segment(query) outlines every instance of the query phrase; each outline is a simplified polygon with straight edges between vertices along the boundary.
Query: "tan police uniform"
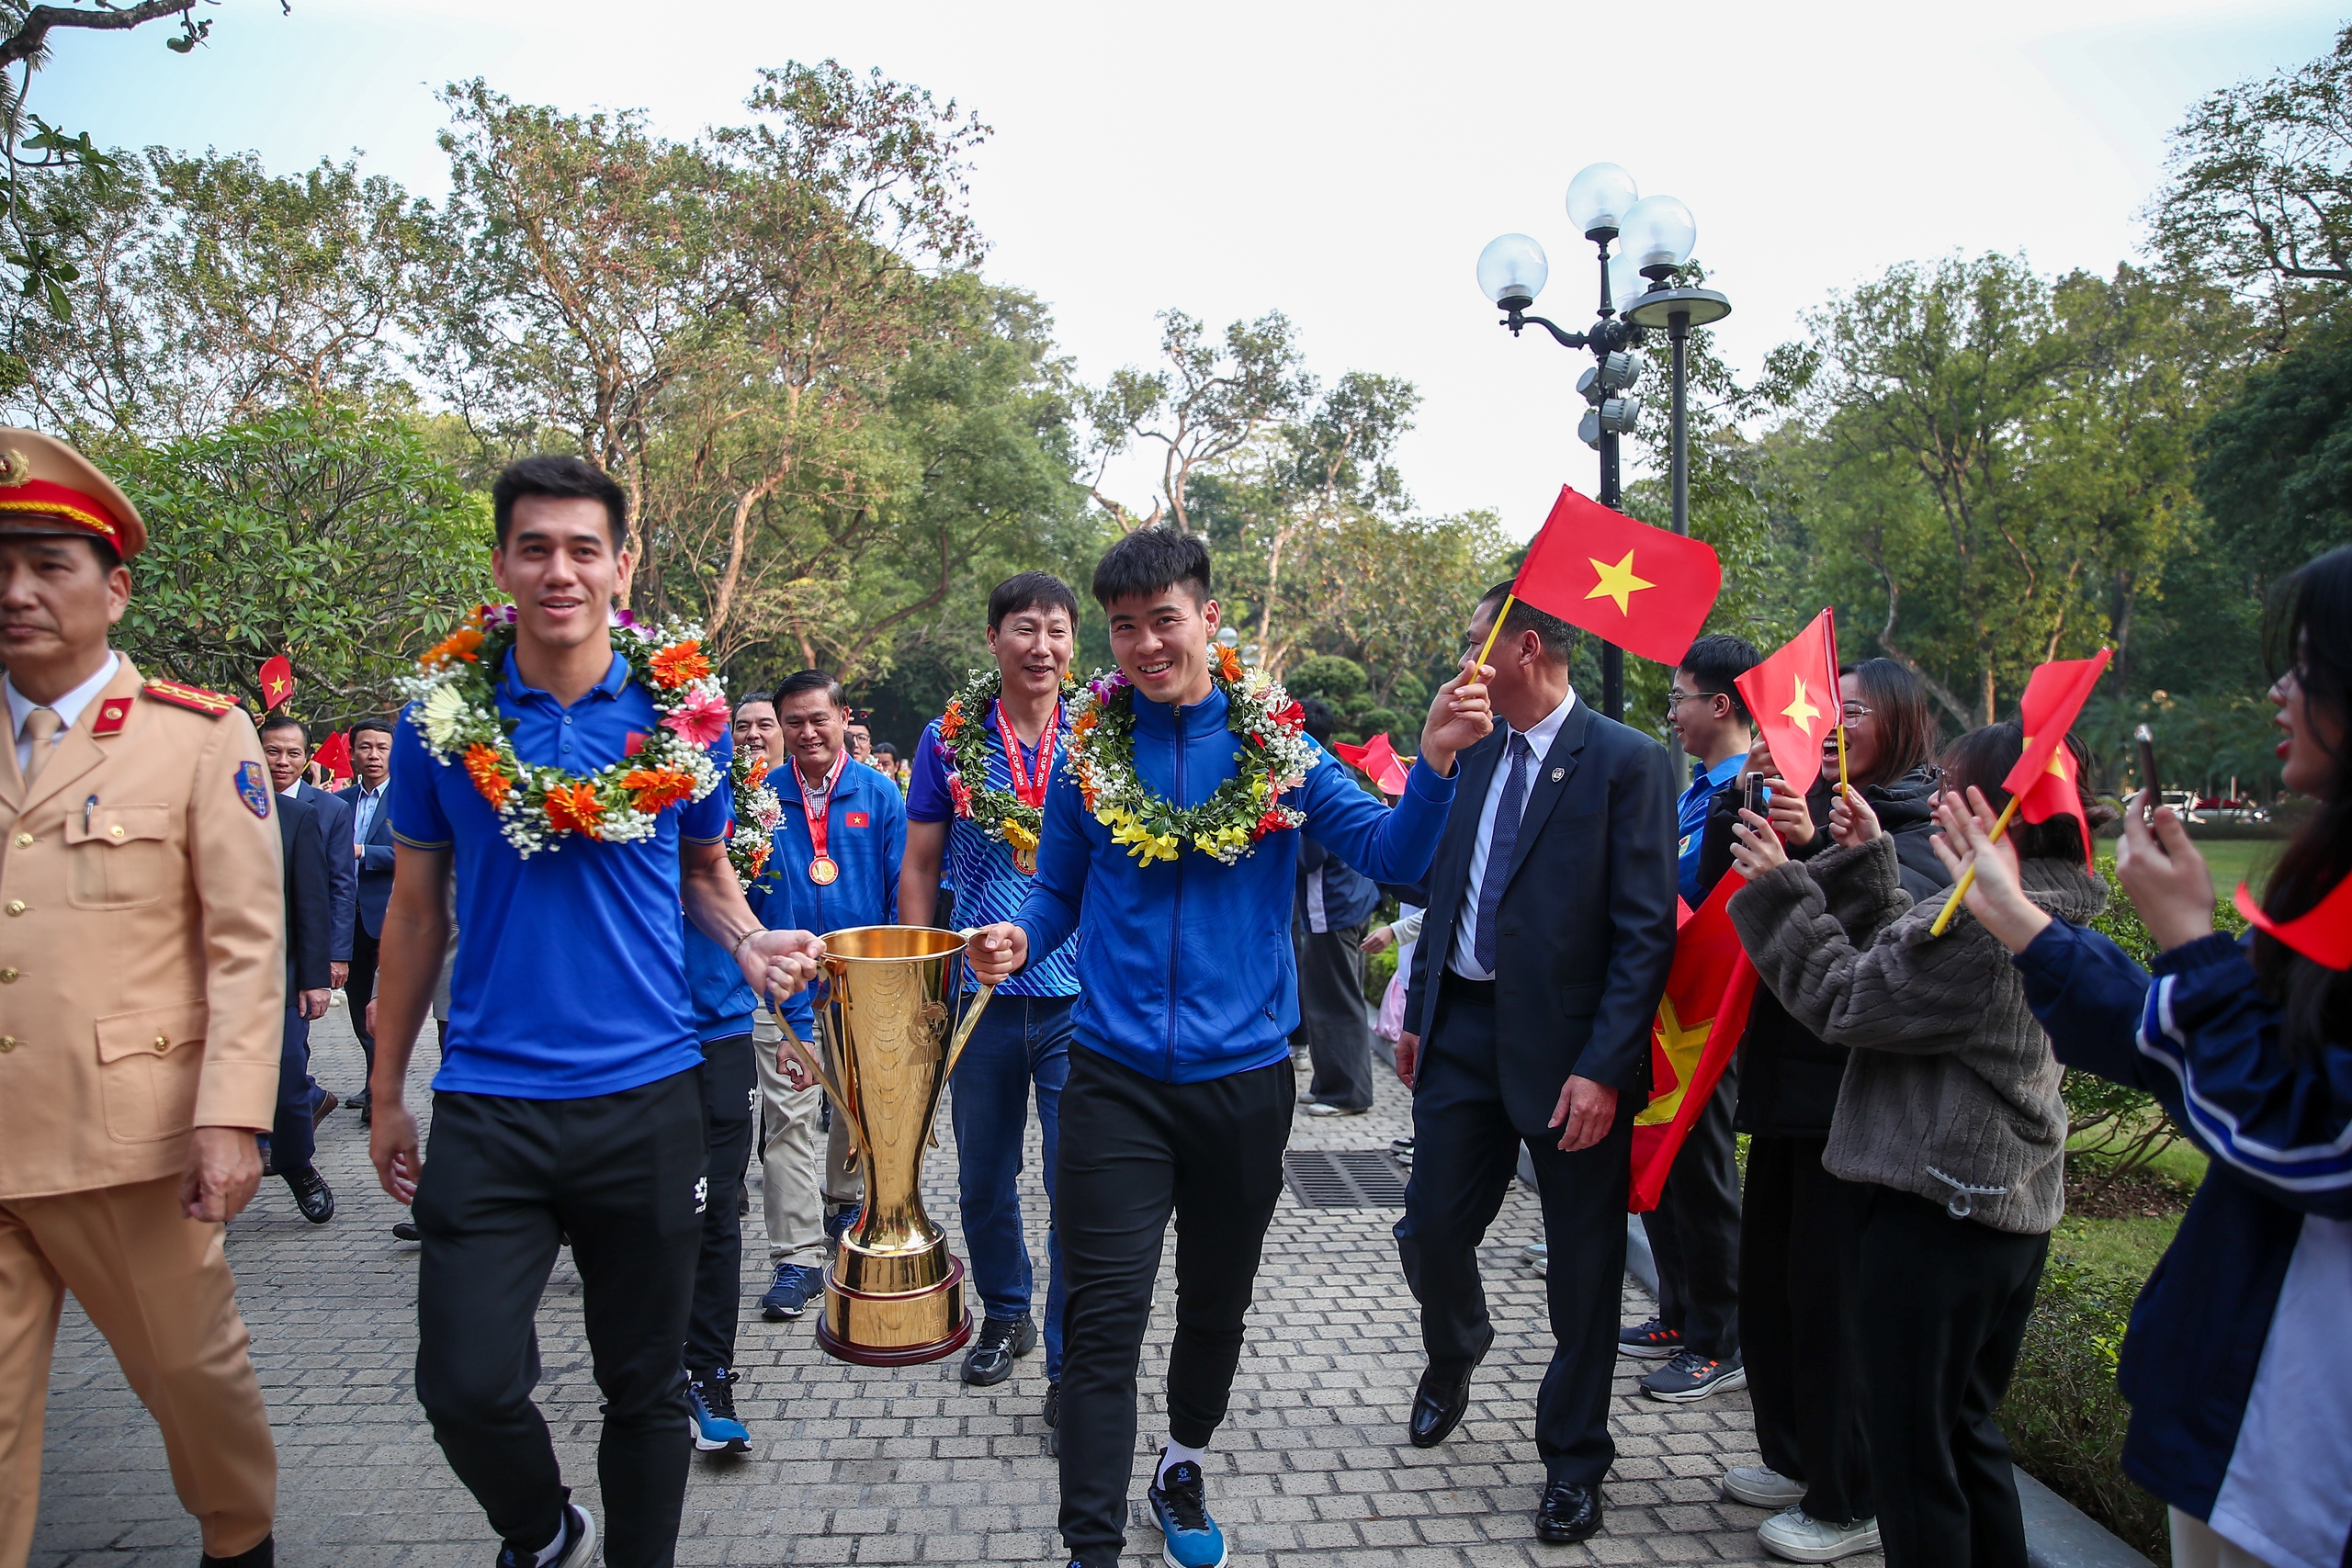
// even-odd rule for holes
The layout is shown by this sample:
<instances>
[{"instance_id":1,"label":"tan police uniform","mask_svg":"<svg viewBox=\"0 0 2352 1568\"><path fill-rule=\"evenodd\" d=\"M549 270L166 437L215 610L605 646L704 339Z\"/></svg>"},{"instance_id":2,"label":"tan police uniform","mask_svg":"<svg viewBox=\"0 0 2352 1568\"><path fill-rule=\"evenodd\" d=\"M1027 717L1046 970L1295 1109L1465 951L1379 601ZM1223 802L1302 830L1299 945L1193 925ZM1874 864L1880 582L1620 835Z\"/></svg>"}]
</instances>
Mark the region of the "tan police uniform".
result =
<instances>
[{"instance_id":1,"label":"tan police uniform","mask_svg":"<svg viewBox=\"0 0 2352 1568\"><path fill-rule=\"evenodd\" d=\"M38 1500L47 1382L64 1291L74 1292L161 1428L179 1500L199 1524L207 1555L233 1558L269 1536L275 1503L276 1455L224 1251L224 1226L186 1218L179 1191L197 1125L265 1132L272 1125L285 1003L280 849L272 794L253 722L227 697L141 676L127 658L26 780L13 719L0 751L0 1568L19 1568L28 1556ZM0 429L0 541L20 531L107 536L127 558L144 542L143 527L121 493L70 448L34 433Z\"/></svg>"}]
</instances>

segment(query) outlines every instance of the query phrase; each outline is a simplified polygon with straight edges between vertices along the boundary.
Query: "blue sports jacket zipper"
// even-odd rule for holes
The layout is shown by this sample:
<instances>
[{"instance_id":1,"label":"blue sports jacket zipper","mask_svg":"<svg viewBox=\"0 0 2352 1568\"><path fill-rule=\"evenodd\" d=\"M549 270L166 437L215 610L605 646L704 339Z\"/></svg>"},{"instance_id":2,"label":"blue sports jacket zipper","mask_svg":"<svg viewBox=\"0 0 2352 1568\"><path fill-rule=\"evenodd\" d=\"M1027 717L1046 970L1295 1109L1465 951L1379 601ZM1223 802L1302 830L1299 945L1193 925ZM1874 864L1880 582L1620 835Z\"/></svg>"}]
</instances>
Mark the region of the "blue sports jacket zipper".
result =
<instances>
[{"instance_id":1,"label":"blue sports jacket zipper","mask_svg":"<svg viewBox=\"0 0 2352 1568\"><path fill-rule=\"evenodd\" d=\"M1168 1021L1163 1081L1172 1083L1177 1050L1177 1025L1178 972L1181 945L1182 902L1183 885L1183 861L1181 848L1174 866L1176 878L1170 948L1167 1009ZM1175 728L1174 762L1170 799L1180 807L1186 805L1184 767L1186 745L1184 710L1181 701L1174 705Z\"/></svg>"}]
</instances>

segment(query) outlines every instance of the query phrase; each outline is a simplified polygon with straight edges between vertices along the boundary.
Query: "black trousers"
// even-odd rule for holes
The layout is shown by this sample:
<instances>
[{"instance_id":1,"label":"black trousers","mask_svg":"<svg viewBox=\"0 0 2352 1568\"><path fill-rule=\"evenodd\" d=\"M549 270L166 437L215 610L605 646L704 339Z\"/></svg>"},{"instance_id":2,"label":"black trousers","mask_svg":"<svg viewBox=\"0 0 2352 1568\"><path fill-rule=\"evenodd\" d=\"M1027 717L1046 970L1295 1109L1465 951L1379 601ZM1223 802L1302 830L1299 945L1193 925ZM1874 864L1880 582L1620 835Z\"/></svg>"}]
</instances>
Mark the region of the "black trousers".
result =
<instances>
[{"instance_id":1,"label":"black trousers","mask_svg":"<svg viewBox=\"0 0 2352 1568\"><path fill-rule=\"evenodd\" d=\"M1872 1369L1865 1407L1883 1544L1889 1568L2024 1568L2029 1559L2011 1453L1993 1416L2011 1380L2048 1251L2048 1235L2016 1235L1950 1215L1941 1204L1890 1189L1870 1185L1860 1238L1860 1336Z\"/></svg>"},{"instance_id":2,"label":"black trousers","mask_svg":"<svg viewBox=\"0 0 2352 1568\"><path fill-rule=\"evenodd\" d=\"M1314 1066L1308 1092L1316 1100L1353 1110L1368 1108L1374 1103L1374 1089L1371 1066L1371 1017L1363 993L1363 923L1317 933L1308 929L1302 895L1293 932L1301 1020L1291 1038L1293 1046L1306 1045Z\"/></svg>"},{"instance_id":3,"label":"black trousers","mask_svg":"<svg viewBox=\"0 0 2352 1568\"><path fill-rule=\"evenodd\" d=\"M1820 1164L1826 1138L1758 1135L1750 1140L1739 1246L1743 1352L1759 1450L1766 1466L1808 1486L1802 1506L1814 1517L1844 1524L1877 1513L1863 1421L1864 1380L1857 1299L1861 1225L1871 1190L1830 1176Z\"/></svg>"},{"instance_id":4,"label":"black trousers","mask_svg":"<svg viewBox=\"0 0 2352 1568\"><path fill-rule=\"evenodd\" d=\"M355 917L349 966L345 990L350 1020L370 1075L372 1071L375 1039L368 1021L368 1002L372 998L379 963L379 939L367 933L363 922ZM368 1086L364 1081L361 1087L364 1093Z\"/></svg>"},{"instance_id":5,"label":"black trousers","mask_svg":"<svg viewBox=\"0 0 2352 1568\"><path fill-rule=\"evenodd\" d=\"M695 1375L734 1365L741 1296L741 1229L746 1168L752 1146L759 1090L752 1037L746 1034L704 1043L701 1079L706 1126L706 1187L701 1203L700 1245L684 1345L684 1366Z\"/></svg>"},{"instance_id":6,"label":"black trousers","mask_svg":"<svg viewBox=\"0 0 2352 1568\"><path fill-rule=\"evenodd\" d=\"M605 1559L611 1568L666 1568L673 1563L689 1461L689 1414L680 1354L701 1230L695 1198L707 1166L699 1068L621 1092L579 1100L543 1100L446 1092L435 1095L430 1145L413 1213L423 1241L418 1290L417 1393L446 1457L502 1539L537 1549L554 1538L569 1490L563 1485L546 1423L530 1397L540 1371L534 1318L563 1232L568 1232L583 1288L583 1315L595 1380L605 1403L597 1463L605 1514Z\"/></svg>"},{"instance_id":7,"label":"black trousers","mask_svg":"<svg viewBox=\"0 0 2352 1568\"><path fill-rule=\"evenodd\" d=\"M1591 1485L1602 1481L1615 1457L1608 1419L1624 1274L1632 1125L1642 1097L1621 1093L1615 1123L1597 1144L1571 1154L1558 1149L1559 1132L1522 1138L1505 1111L1496 1064L1497 1011L1490 1003L1464 999L1447 984L1423 1048L1414 1091L1415 1159L1397 1238L1406 1279L1421 1306L1424 1346L1432 1368L1453 1371L1480 1356L1493 1335L1476 1252L1502 1203L1524 1143L1535 1169L1548 1250L1546 1287L1555 1352L1536 1394L1537 1450L1553 1483Z\"/></svg>"},{"instance_id":8,"label":"black trousers","mask_svg":"<svg viewBox=\"0 0 2352 1568\"><path fill-rule=\"evenodd\" d=\"M1656 1209L1642 1216L1658 1273L1660 1322L1681 1336L1684 1346L1709 1359L1729 1361L1740 1356L1739 1292L1741 1199L1733 1117L1737 1090L1736 1061L1725 1072L1676 1156Z\"/></svg>"},{"instance_id":9,"label":"black trousers","mask_svg":"<svg viewBox=\"0 0 2352 1568\"><path fill-rule=\"evenodd\" d=\"M309 1076L310 1055L308 1043L311 1022L302 1018L298 1008L289 1005L285 1011L281 1037L281 1057L270 1143L272 1166L277 1175L288 1176L312 1168L315 1149L314 1094Z\"/></svg>"},{"instance_id":10,"label":"black trousers","mask_svg":"<svg viewBox=\"0 0 2352 1568\"><path fill-rule=\"evenodd\" d=\"M1090 1568L1116 1563L1124 1540L1136 1429L1136 1370L1170 1213L1176 1223L1176 1318L1167 1380L1170 1437L1182 1445L1205 1447L1225 1416L1265 1232L1283 1186L1283 1160L1296 1098L1289 1061L1204 1082L1171 1085L1138 1074L1075 1043L1061 1099L1055 1220L1067 1284L1060 1416L1060 1529L1070 1554Z\"/></svg>"}]
</instances>

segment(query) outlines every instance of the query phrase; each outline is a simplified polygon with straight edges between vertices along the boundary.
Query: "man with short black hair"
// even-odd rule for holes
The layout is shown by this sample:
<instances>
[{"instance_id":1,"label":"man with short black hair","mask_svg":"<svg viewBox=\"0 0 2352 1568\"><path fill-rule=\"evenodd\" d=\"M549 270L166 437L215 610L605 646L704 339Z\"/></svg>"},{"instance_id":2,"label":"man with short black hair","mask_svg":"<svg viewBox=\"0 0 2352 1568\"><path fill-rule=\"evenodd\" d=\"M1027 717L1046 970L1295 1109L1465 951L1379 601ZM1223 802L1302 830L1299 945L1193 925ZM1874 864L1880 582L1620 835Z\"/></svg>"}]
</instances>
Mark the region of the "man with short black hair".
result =
<instances>
[{"instance_id":1,"label":"man with short black hair","mask_svg":"<svg viewBox=\"0 0 2352 1568\"><path fill-rule=\"evenodd\" d=\"M1035 872L1037 816L1057 771L1066 766L1069 718L1062 698L1075 637L1078 604L1069 586L1049 573L1028 570L1002 581L990 593L986 637L997 671L993 694L947 727L933 719L918 743L906 801L910 822L899 894L900 919L909 925L934 924L944 867L961 919L980 926L1015 916ZM1060 1095L1069 1072L1069 1049L1079 986L1075 936L1000 987L974 1030L954 1075L951 1109L957 1146L960 1208L974 1290L983 1304L983 1320L961 1368L966 1383L986 1387L1003 1382L1040 1339L1018 1187L1029 1100L1034 1085L1048 1212L1046 1282L1043 1332L1047 1383L1044 1416L1049 1429L1058 1422L1064 1305L1059 1237L1051 1219L1057 1179ZM976 801L989 810L985 822L975 813Z\"/></svg>"},{"instance_id":2,"label":"man with short black hair","mask_svg":"<svg viewBox=\"0 0 2352 1568\"><path fill-rule=\"evenodd\" d=\"M314 1125L334 1106L310 1075L310 1025L327 1011L333 988L334 836L348 832L347 817L337 818L326 794L302 782L311 750L300 722L280 713L265 719L258 731L264 758L278 796L287 918L288 1005L284 1019L277 1111L271 1135L271 1167L286 1182L305 1218L315 1224L332 1220L335 1207L331 1187L314 1167Z\"/></svg>"},{"instance_id":3,"label":"man with short black hair","mask_svg":"<svg viewBox=\"0 0 2352 1568\"><path fill-rule=\"evenodd\" d=\"M1092 683L1102 705L1073 721L1073 761L1048 786L1036 875L1014 919L975 931L967 946L981 980L999 985L1059 949L1084 922L1069 1076L1061 1097L1056 1219L1068 1278L1060 1443L1062 1538L1081 1568L1114 1565L1124 1543L1136 1434L1136 1374L1168 1221L1178 1221L1176 1325L1168 1370L1169 1433L1148 1495L1175 1568L1210 1568L1226 1561L1225 1537L1206 1508L1204 1451L1226 1412L1263 1238L1280 1192L1295 1096L1288 1038L1299 1014L1289 926L1301 825L1334 853L1378 880L1412 884L1424 874L1452 793L1454 756L1487 728L1485 690L1457 676L1433 700L1405 794L1393 811L1366 795L1336 761L1298 733L1298 713L1214 641L1222 610L1211 595L1209 554L1198 536L1156 526L1128 534L1102 557L1092 581L1119 671Z\"/></svg>"},{"instance_id":4,"label":"man with short black hair","mask_svg":"<svg viewBox=\"0 0 2352 1568\"><path fill-rule=\"evenodd\" d=\"M841 685L830 672L810 669L787 677L773 693L773 719L786 764L775 766L769 777L783 810L767 866L751 892L751 907L764 922L819 932L896 922L899 874L905 844L905 807L898 788L871 768L854 765L845 739L848 716ZM818 1133L825 1099L820 1089L787 1077L773 1048L757 1052L767 1128L763 1144L763 1206L774 1274L761 1304L768 1321L795 1320L821 1297L825 1241L854 1224L864 1188L845 1117L832 1111L820 1170ZM782 1012L782 1023L816 1049L814 1015L806 998L795 998ZM755 1022L755 1040L777 1026Z\"/></svg>"},{"instance_id":5,"label":"man with short black hair","mask_svg":"<svg viewBox=\"0 0 2352 1568\"><path fill-rule=\"evenodd\" d=\"M577 457L537 457L511 465L493 484L493 577L514 604L466 627L425 666L429 697L402 711L390 777L397 870L383 930L370 1154L386 1191L413 1209L421 1239L417 1392L444 1453L502 1540L498 1568L584 1568L596 1549L595 1523L565 1487L546 1423L529 1397L538 1373L535 1317L561 1237L568 1234L583 1290L586 1330L605 1410L598 1464L611 1568L666 1568L673 1560L688 1465L690 1410L681 1360L702 1229L696 1210L707 1169L702 1066L683 957L680 912L730 956L755 994L791 993L813 977L822 945L807 932L767 931L751 913L727 855L729 744L704 656L690 643L658 649L615 615L630 574L625 492ZM434 1087L432 1159L424 1163L405 1095L408 1064L442 968L453 879L462 942L455 954L449 1026ZM593 832L624 808L634 813L610 839Z\"/></svg>"},{"instance_id":6,"label":"man with short black hair","mask_svg":"<svg viewBox=\"0 0 2352 1568\"><path fill-rule=\"evenodd\" d=\"M345 986L347 1005L365 1061L372 1071L375 1034L368 1021L368 1005L375 993L381 925L392 886L395 852L387 799L394 730L388 722L371 717L355 722L348 734L356 779L345 796L353 811L352 851L356 884L350 965ZM362 1127L371 1122L368 1098L365 1087L348 1101L358 1111Z\"/></svg>"}]
</instances>

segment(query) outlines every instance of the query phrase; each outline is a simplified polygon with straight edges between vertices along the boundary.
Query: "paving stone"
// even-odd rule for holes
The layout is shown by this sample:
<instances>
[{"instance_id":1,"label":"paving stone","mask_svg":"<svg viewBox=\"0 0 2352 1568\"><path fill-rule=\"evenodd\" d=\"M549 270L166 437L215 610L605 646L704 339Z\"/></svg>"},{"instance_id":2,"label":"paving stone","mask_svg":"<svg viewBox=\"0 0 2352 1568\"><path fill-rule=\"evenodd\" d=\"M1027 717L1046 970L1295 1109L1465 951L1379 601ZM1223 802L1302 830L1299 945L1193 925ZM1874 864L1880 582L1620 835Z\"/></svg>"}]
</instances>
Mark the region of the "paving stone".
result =
<instances>
[{"instance_id":1,"label":"paving stone","mask_svg":"<svg viewBox=\"0 0 2352 1568\"><path fill-rule=\"evenodd\" d=\"M1604 1536L1581 1547L1543 1547L1529 1523L1544 1474L1532 1441L1532 1397L1551 1352L1541 1279L1518 1256L1541 1225L1534 1197L1514 1186L1480 1255L1498 1337L1462 1427L1437 1450L1408 1445L1403 1422L1422 1365L1417 1311L1398 1275L1391 1229L1398 1212L1311 1210L1283 1195L1270 1231L1230 1412L1210 1457L1210 1495L1238 1568L1555 1568L1762 1561L1753 1530L1765 1513L1722 1501L1714 1484L1724 1468L1758 1461L1745 1391L1679 1407L1646 1401L1634 1385L1645 1364L1618 1361L1611 1417L1619 1446ZM686 1565L1060 1563L1056 1462L1046 1454L1042 1353L987 1391L962 1386L955 1359L900 1371L843 1366L817 1349L811 1323L765 1324L754 1304L769 1276L753 1167L748 1211L737 1401L754 1438L751 1455L694 1461L677 1560ZM448 1471L413 1396L415 1251L389 1235L401 1211L377 1188L356 1117L340 1111L321 1129L318 1163L338 1194L338 1217L323 1228L302 1223L283 1183L271 1179L227 1239L280 1455L278 1561L288 1568L488 1568L497 1550L478 1508ZM197 1529L176 1504L155 1429L80 1307L69 1302L60 1329L45 1428L44 1492L31 1568L183 1568L198 1552ZM537 1319L543 1374L538 1393L567 1480L594 1509L598 1397L582 1324L581 1281L567 1253L555 1264ZM1142 1365L1128 1562L1154 1560L1160 1545L1140 1499L1166 1426L1164 1383L1174 1305L1173 1247L1165 1250ZM1387 1079L1370 1115L1296 1123L1295 1147L1379 1148L1410 1130L1407 1095ZM314 1029L315 1075L341 1094L361 1082L360 1058L340 1008ZM925 1203L959 1249L952 1128L926 1164ZM1031 1250L1043 1266L1045 1215L1034 1126L1023 1179ZM420 1051L410 1098L428 1118L431 1048ZM1628 1283L1628 1320L1649 1316L1652 1303Z\"/></svg>"}]
</instances>

